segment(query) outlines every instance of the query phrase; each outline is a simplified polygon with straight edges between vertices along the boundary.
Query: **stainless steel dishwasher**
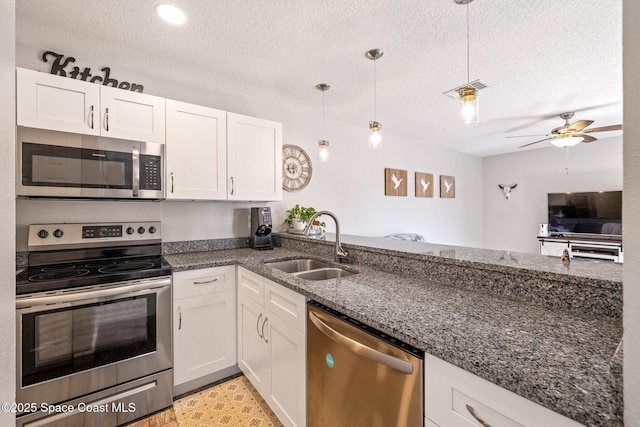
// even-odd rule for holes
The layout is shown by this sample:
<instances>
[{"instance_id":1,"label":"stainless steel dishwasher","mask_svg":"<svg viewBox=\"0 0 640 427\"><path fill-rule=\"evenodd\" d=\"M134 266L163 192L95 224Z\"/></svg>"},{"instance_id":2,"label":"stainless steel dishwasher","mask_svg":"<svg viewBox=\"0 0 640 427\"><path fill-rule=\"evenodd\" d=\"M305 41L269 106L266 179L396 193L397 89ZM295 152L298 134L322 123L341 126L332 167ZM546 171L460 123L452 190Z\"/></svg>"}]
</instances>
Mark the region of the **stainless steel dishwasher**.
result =
<instances>
[{"instance_id":1,"label":"stainless steel dishwasher","mask_svg":"<svg viewBox=\"0 0 640 427\"><path fill-rule=\"evenodd\" d=\"M423 374L424 352L314 301L309 301L307 308L307 427L346 426L380 427L423 426L424 421L423 400Z\"/></svg>"}]
</instances>

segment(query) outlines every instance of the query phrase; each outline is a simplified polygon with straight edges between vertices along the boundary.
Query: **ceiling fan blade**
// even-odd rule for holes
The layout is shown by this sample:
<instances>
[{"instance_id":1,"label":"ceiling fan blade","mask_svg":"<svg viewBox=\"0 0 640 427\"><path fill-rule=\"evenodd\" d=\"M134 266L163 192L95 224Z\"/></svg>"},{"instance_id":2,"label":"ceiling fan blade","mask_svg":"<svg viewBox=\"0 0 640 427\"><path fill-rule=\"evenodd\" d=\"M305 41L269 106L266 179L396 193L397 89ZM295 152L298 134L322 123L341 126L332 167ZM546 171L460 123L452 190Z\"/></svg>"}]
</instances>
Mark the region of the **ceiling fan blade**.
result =
<instances>
[{"instance_id":1,"label":"ceiling fan blade","mask_svg":"<svg viewBox=\"0 0 640 427\"><path fill-rule=\"evenodd\" d=\"M588 129L583 131L583 133L601 132L610 131L622 130L622 124L618 124L620 125L613 125L594 128Z\"/></svg>"},{"instance_id":2,"label":"ceiling fan blade","mask_svg":"<svg viewBox=\"0 0 640 427\"><path fill-rule=\"evenodd\" d=\"M494 118L489 121L497 120L495 121L527 120L527 122L509 129L504 132L514 132L529 127L546 120L557 118L559 115L567 110L558 112L544 115L517 116ZM621 104L620 100L611 102L588 106L581 108L573 108L569 110L575 113L587 111Z\"/></svg>"},{"instance_id":3,"label":"ceiling fan blade","mask_svg":"<svg viewBox=\"0 0 640 427\"><path fill-rule=\"evenodd\" d=\"M551 136L547 134L548 135L535 134L537 135L522 135L510 136L506 136L506 138L513 138L530 137L534 137Z\"/></svg>"},{"instance_id":4,"label":"ceiling fan blade","mask_svg":"<svg viewBox=\"0 0 640 427\"><path fill-rule=\"evenodd\" d=\"M590 125L595 121L591 120L579 120L566 128L568 132L579 132L581 131Z\"/></svg>"},{"instance_id":5,"label":"ceiling fan blade","mask_svg":"<svg viewBox=\"0 0 640 427\"><path fill-rule=\"evenodd\" d=\"M580 134L576 136L579 136L583 138L584 139L580 142L585 143L589 143L597 140L597 138L588 135Z\"/></svg>"},{"instance_id":6,"label":"ceiling fan blade","mask_svg":"<svg viewBox=\"0 0 640 427\"><path fill-rule=\"evenodd\" d=\"M522 148L535 144L548 140L555 139L554 137L549 137L551 138L547 138L532 142L518 147L518 148Z\"/></svg>"}]
</instances>

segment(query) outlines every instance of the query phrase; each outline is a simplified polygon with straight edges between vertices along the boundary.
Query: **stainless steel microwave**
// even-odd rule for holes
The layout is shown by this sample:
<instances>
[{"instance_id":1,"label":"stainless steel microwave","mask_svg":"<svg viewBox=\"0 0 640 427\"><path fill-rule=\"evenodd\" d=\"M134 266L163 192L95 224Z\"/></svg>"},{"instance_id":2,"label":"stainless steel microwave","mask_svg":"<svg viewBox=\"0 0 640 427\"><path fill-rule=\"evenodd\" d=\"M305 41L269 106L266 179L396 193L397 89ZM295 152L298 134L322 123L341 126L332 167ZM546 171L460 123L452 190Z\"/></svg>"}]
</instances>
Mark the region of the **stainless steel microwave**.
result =
<instances>
[{"instance_id":1,"label":"stainless steel microwave","mask_svg":"<svg viewBox=\"0 0 640 427\"><path fill-rule=\"evenodd\" d=\"M163 180L164 165L163 160L164 148L163 144L118 139L20 127L17 128L17 167L16 192L17 196L36 197L80 198L145 199L164 199L165 195Z\"/></svg>"}]
</instances>

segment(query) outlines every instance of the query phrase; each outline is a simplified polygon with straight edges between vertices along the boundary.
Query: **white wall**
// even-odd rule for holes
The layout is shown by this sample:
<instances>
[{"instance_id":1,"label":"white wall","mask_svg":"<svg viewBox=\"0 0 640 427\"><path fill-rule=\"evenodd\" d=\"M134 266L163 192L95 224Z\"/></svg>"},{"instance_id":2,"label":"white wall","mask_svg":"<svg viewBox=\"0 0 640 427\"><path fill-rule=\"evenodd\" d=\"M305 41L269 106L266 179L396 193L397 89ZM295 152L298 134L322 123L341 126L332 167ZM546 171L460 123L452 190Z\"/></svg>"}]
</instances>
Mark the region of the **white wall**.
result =
<instances>
[{"instance_id":1,"label":"white wall","mask_svg":"<svg viewBox=\"0 0 640 427\"><path fill-rule=\"evenodd\" d=\"M601 138L597 141L572 147L566 154L564 149L553 147L529 150L497 156L485 157L483 161L483 192L484 248L534 253L538 252L536 237L540 223L547 223L547 193L567 192L621 190L623 180L622 157L622 137ZM498 184L510 185L515 183L519 186L512 191L510 200L506 199ZM569 175L564 171L567 166L569 170Z\"/></svg>"},{"instance_id":2,"label":"white wall","mask_svg":"<svg viewBox=\"0 0 640 427\"><path fill-rule=\"evenodd\" d=\"M15 107L14 99L15 61L15 2L11 0L0 0L0 95L0 150L2 154L0 158L0 234L0 271L4 272L0 278L0 402L15 402L16 367L15 363L16 349L15 326L15 258ZM8 411L0 411L0 425L10 426L15 424L15 414Z\"/></svg>"},{"instance_id":3,"label":"white wall","mask_svg":"<svg viewBox=\"0 0 640 427\"><path fill-rule=\"evenodd\" d=\"M640 144L640 88L637 83L640 70L640 28L637 23L640 19L640 3L636 0L623 0L623 41L624 97L624 173L623 218L624 224L623 237L625 244L624 283L624 391L625 425L629 427L640 427L640 167Z\"/></svg>"},{"instance_id":4,"label":"white wall","mask_svg":"<svg viewBox=\"0 0 640 427\"><path fill-rule=\"evenodd\" d=\"M146 93L282 122L284 144L299 145L308 152L313 162L313 176L309 185L298 193L285 193L282 203L272 203L275 228L281 230L286 211L297 203L335 212L340 220L342 233L377 236L398 232L419 232L433 242L478 247L482 246L482 160L477 157L428 145L428 135L421 141L414 141L385 132L382 151L370 151L367 146L368 123L357 126L327 119L325 125L330 143L331 157L329 163L321 164L317 159L317 142L321 128L321 103L318 97L318 116L301 115L276 106L259 103L233 94L204 91L194 85L167 81L160 78L124 70L112 70L112 75L120 79L144 84ZM18 200L18 250L26 250L26 225L33 223L55 221L103 221L127 219L162 219L165 241L237 237L247 237L250 232L248 223L249 207L262 205L258 203L206 202L114 203L29 200ZM415 171L433 173L436 183L440 174L456 176L456 199L414 198L414 175ZM404 169L409 172L409 197L384 197L384 167ZM18 66L48 72L50 64L40 61L42 49L18 43L16 61ZM109 64L109 58L102 58L97 63L88 58L76 58L79 65L97 68ZM310 82L310 96L317 96L314 82ZM326 92L326 109L330 108L330 92ZM333 231L333 224L327 219L328 230ZM73 56L68 48L64 53Z\"/></svg>"}]
</instances>

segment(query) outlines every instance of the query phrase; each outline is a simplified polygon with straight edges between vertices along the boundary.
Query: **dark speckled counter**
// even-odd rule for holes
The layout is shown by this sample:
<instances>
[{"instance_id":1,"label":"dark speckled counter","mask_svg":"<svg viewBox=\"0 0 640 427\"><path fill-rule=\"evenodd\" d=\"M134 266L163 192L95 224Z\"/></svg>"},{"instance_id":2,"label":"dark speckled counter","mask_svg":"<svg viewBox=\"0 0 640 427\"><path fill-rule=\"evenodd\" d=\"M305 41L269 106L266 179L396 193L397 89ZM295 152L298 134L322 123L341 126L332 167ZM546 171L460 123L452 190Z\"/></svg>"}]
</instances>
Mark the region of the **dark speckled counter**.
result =
<instances>
[{"instance_id":1,"label":"dark speckled counter","mask_svg":"<svg viewBox=\"0 0 640 427\"><path fill-rule=\"evenodd\" d=\"M431 354L588 426L622 425L621 372L621 352L615 354L622 337L621 310L621 294L621 266L608 264L604 269L573 261L568 269L544 257L524 254L510 254L503 262L491 263L486 258L495 256L494 251L478 252L455 247L440 248L437 256L433 245L417 247L409 242L382 242L345 240L345 245L352 253L356 262L342 267L359 272L355 275L324 281L306 281L266 266L265 261L298 257L304 254L313 258L332 259L333 243L281 235L277 240L282 246L270 251L238 249L164 255L175 271L237 264L409 343ZM592 314L584 304L557 305L563 292L550 292L551 297L531 298L527 296L548 292L547 286L560 288L564 285L599 300ZM482 281L495 281L501 275L508 278L492 286L477 285ZM481 271L486 273L473 281L460 272L467 270L475 277ZM527 280L519 281L511 277L524 276ZM415 264L427 267L427 272L418 268ZM496 289L505 285L509 291Z\"/></svg>"}]
</instances>

